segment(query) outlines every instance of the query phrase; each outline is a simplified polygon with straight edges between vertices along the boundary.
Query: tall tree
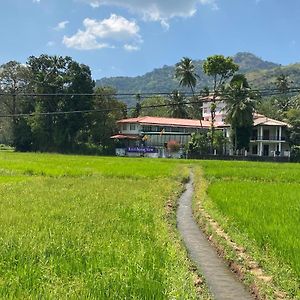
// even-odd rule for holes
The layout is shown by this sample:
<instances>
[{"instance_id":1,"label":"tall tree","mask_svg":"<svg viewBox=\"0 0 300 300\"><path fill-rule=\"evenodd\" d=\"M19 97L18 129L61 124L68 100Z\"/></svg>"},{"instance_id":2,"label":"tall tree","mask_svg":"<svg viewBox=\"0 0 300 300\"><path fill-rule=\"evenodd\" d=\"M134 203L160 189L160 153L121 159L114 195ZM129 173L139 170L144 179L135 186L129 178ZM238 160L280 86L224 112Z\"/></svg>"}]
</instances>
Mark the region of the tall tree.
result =
<instances>
[{"instance_id":1,"label":"tall tree","mask_svg":"<svg viewBox=\"0 0 300 300\"><path fill-rule=\"evenodd\" d=\"M141 103L142 108L141 115L142 116L149 116L166 117L170 117L168 109L166 105L167 105L168 101L166 98L161 96L156 95L148 98L145 98Z\"/></svg>"},{"instance_id":2,"label":"tall tree","mask_svg":"<svg viewBox=\"0 0 300 300\"><path fill-rule=\"evenodd\" d=\"M141 96L142 95L138 94L136 96L136 104L135 108L132 113L132 117L135 118L139 117L141 113L142 108L141 103Z\"/></svg>"},{"instance_id":3,"label":"tall tree","mask_svg":"<svg viewBox=\"0 0 300 300\"><path fill-rule=\"evenodd\" d=\"M179 81L180 86L186 87L190 88L193 95L194 97L194 90L196 86L198 76L195 72L195 67L192 60L191 59L187 57L183 57L180 62L176 64L175 71L175 76Z\"/></svg>"},{"instance_id":4,"label":"tall tree","mask_svg":"<svg viewBox=\"0 0 300 300\"><path fill-rule=\"evenodd\" d=\"M186 108L185 99L181 93L177 90L175 90L170 94L169 98L169 102L170 106L169 110L171 117L176 118L188 118L188 114Z\"/></svg>"},{"instance_id":5,"label":"tall tree","mask_svg":"<svg viewBox=\"0 0 300 300\"><path fill-rule=\"evenodd\" d=\"M227 121L231 126L233 133L233 142L235 150L249 149L250 139L252 131L253 123L253 115L255 107L255 102L256 94L252 92L246 78L243 74L234 75L230 83L229 87L226 88L226 94L225 99L226 105L225 110L226 108L227 118L226 116Z\"/></svg>"},{"instance_id":6,"label":"tall tree","mask_svg":"<svg viewBox=\"0 0 300 300\"><path fill-rule=\"evenodd\" d=\"M93 103L93 107L95 111L90 115L91 121L91 125L89 134L91 138L91 142L103 148L107 153L111 150L113 145L113 141L109 138L119 130L116 124L117 121L126 117L126 111L127 109L126 104L120 101L116 97L116 90L110 87L102 87L95 90L95 95Z\"/></svg>"},{"instance_id":7,"label":"tall tree","mask_svg":"<svg viewBox=\"0 0 300 300\"><path fill-rule=\"evenodd\" d=\"M216 102L217 98L221 93L225 83L227 79L233 76L236 71L238 71L239 67L238 65L234 63L232 57L225 57L222 55L216 55L208 57L204 62L203 67L204 73L213 78L213 91L211 107L211 145L213 149L214 134L215 130L214 122L215 124L216 106Z\"/></svg>"},{"instance_id":8,"label":"tall tree","mask_svg":"<svg viewBox=\"0 0 300 300\"><path fill-rule=\"evenodd\" d=\"M35 98L35 112L44 113L50 113L66 111L83 110L88 110L92 108L92 98L88 96L81 96L77 94L89 94L93 93L94 84L89 67L79 64L68 57L42 55L38 57L31 56L27 63L32 75L32 84L36 93L43 95ZM30 125L32 130L33 138L33 149L41 151L72 151L72 148L77 144L76 138L81 128L85 127L87 120L86 116L82 114L70 115L53 115L38 115L32 118Z\"/></svg>"},{"instance_id":9,"label":"tall tree","mask_svg":"<svg viewBox=\"0 0 300 300\"><path fill-rule=\"evenodd\" d=\"M28 68L20 63L15 61L11 61L7 63L0 66L0 88L3 94L0 99L2 108L7 114L12 115L12 117L6 120L6 127L11 133L12 144L15 146L17 141L19 137L19 128L18 124L21 118L16 116L21 110L22 104L23 106L24 97L18 96L16 95L30 90L30 84L29 86L30 77L30 73Z\"/></svg>"},{"instance_id":10,"label":"tall tree","mask_svg":"<svg viewBox=\"0 0 300 300\"><path fill-rule=\"evenodd\" d=\"M274 104L275 104L280 112L280 114L284 115L291 107L291 99L288 94L290 87L290 82L288 76L284 74L281 74L276 78L275 85L278 90L280 94L280 96L275 98Z\"/></svg>"}]
</instances>

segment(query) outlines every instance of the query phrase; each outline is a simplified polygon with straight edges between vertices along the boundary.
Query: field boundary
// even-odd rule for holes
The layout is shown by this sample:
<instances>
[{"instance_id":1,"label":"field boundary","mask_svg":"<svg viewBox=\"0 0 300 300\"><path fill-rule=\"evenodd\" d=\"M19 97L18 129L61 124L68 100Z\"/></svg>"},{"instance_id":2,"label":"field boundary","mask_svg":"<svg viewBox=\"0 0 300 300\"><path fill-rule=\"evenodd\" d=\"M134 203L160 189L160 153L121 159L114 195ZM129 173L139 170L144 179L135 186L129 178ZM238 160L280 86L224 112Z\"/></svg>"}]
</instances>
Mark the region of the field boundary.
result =
<instances>
[{"instance_id":1,"label":"field boundary","mask_svg":"<svg viewBox=\"0 0 300 300\"><path fill-rule=\"evenodd\" d=\"M228 266L236 275L250 290L256 299L290 299L286 293L282 291L272 283L273 276L265 273L258 262L253 259L243 246L239 245L224 231L222 227L204 208L199 200L207 196L208 181L204 178L202 170L199 170L198 174L198 179L196 184L200 185L200 195L198 195L198 199L194 198L193 209L193 213L196 221L216 250L219 256L222 257Z\"/></svg>"}]
</instances>

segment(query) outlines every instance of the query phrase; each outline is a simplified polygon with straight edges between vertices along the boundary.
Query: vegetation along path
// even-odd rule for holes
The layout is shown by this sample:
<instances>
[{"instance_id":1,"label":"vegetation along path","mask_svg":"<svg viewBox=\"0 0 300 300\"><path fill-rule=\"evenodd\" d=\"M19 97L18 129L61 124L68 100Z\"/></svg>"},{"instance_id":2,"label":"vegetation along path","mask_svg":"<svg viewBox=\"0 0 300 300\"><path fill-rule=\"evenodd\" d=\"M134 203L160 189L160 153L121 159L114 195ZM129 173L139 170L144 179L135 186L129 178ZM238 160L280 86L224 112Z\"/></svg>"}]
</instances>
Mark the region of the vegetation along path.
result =
<instances>
[{"instance_id":1,"label":"vegetation along path","mask_svg":"<svg viewBox=\"0 0 300 300\"><path fill-rule=\"evenodd\" d=\"M191 174L190 180L186 185L186 190L182 195L179 201L179 205L177 213L177 219L178 227L191 258L197 266L202 272L216 300L231 299L253 299L242 284L237 279L231 271L227 267L220 257L219 258L214 248L208 241L193 218L192 207L192 199L194 191L193 186L193 174Z\"/></svg>"}]
</instances>

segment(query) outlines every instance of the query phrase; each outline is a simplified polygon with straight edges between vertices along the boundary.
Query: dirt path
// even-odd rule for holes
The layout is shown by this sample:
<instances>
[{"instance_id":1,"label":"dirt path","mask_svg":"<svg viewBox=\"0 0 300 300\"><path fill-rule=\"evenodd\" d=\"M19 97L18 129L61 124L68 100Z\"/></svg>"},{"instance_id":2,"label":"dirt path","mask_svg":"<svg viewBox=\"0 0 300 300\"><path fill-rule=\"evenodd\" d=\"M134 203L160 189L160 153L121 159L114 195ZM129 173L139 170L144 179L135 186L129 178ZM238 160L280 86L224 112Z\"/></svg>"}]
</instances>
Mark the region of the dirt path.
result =
<instances>
[{"instance_id":1,"label":"dirt path","mask_svg":"<svg viewBox=\"0 0 300 300\"><path fill-rule=\"evenodd\" d=\"M179 206L177 212L177 225L185 244L191 259L197 266L204 276L209 287L213 295L216 300L231 299L235 299L239 300L246 299L253 299L242 283L238 281L234 274L230 271L221 258L217 255L216 251L208 241L205 235L199 228L193 217L192 208L192 199L194 191L193 186L193 174L191 174L191 179L186 185L186 190L182 195L179 201Z\"/></svg>"}]
</instances>

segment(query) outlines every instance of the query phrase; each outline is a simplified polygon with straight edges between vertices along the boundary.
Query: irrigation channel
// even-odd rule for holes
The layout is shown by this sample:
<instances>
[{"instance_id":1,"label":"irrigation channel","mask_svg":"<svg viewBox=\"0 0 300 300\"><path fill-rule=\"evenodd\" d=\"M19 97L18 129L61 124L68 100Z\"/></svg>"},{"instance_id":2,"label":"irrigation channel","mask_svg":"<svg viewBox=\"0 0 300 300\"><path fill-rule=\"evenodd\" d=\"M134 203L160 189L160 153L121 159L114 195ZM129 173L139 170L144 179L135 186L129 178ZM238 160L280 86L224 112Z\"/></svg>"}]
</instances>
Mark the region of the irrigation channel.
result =
<instances>
[{"instance_id":1,"label":"irrigation channel","mask_svg":"<svg viewBox=\"0 0 300 300\"><path fill-rule=\"evenodd\" d=\"M186 185L186 190L179 199L179 206L177 212L177 226L188 251L190 257L204 276L213 296L216 300L235 299L253 299L249 292L246 289L244 285L240 282L238 280L225 264L223 260L218 256L215 249L209 242L203 232L202 232L194 219L192 209L192 200L194 191L193 184L193 174L191 173L189 182Z\"/></svg>"}]
</instances>

